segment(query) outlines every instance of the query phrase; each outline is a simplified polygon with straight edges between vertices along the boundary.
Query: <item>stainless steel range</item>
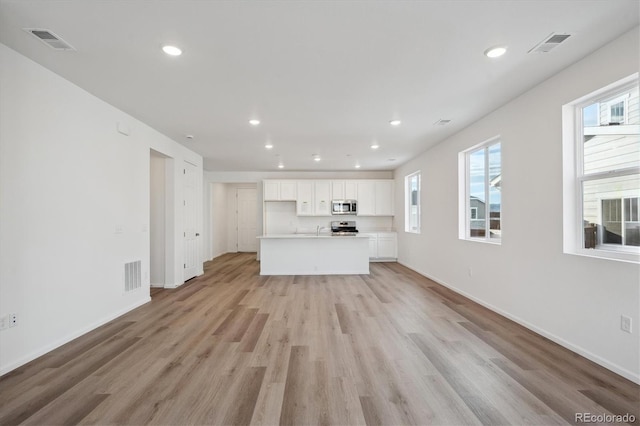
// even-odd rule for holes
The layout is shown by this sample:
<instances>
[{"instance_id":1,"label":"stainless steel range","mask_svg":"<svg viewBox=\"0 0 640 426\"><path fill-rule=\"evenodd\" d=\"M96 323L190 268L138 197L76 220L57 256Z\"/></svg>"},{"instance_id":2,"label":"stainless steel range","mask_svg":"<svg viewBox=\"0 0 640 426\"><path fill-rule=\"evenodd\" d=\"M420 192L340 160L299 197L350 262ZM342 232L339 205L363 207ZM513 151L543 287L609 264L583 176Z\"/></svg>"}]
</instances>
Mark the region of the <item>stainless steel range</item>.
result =
<instances>
[{"instance_id":1,"label":"stainless steel range","mask_svg":"<svg viewBox=\"0 0 640 426\"><path fill-rule=\"evenodd\" d=\"M356 228L356 221L331 221L331 228L332 236L353 236L357 235L358 231Z\"/></svg>"}]
</instances>

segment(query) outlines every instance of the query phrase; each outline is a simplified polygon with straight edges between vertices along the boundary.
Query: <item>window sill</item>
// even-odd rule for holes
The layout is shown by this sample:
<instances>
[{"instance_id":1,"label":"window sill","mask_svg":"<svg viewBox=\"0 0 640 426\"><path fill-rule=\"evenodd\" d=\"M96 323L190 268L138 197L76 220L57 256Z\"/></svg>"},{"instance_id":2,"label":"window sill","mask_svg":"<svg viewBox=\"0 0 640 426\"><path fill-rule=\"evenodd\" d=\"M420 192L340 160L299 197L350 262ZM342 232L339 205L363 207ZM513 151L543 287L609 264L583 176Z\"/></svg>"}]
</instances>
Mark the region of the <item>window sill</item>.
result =
<instances>
[{"instance_id":1,"label":"window sill","mask_svg":"<svg viewBox=\"0 0 640 426\"><path fill-rule=\"evenodd\" d=\"M566 254L607 260L611 260L621 262L639 264L640 262L640 254L636 253L625 252L621 252L598 249L587 249L565 250L564 253Z\"/></svg>"},{"instance_id":2,"label":"window sill","mask_svg":"<svg viewBox=\"0 0 640 426\"><path fill-rule=\"evenodd\" d=\"M460 238L460 240L474 242L487 244L492 245L500 246L501 244L501 240L490 240L482 238Z\"/></svg>"}]
</instances>

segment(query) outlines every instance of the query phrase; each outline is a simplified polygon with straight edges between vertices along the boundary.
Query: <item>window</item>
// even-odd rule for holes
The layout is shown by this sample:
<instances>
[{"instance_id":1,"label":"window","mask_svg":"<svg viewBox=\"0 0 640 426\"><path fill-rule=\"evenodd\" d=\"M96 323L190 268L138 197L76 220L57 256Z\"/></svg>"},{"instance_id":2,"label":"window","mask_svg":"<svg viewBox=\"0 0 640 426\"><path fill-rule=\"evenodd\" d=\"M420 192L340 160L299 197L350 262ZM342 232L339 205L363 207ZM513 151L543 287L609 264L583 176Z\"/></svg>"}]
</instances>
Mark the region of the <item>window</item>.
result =
<instances>
[{"instance_id":1,"label":"window","mask_svg":"<svg viewBox=\"0 0 640 426\"><path fill-rule=\"evenodd\" d=\"M497 243L501 242L502 220L501 195L501 182L502 178L501 163L501 143L499 138L494 138L486 142L460 153L460 181L465 183L460 188L460 206L464 208L464 214L460 214L460 238Z\"/></svg>"},{"instance_id":2,"label":"window","mask_svg":"<svg viewBox=\"0 0 640 426\"><path fill-rule=\"evenodd\" d=\"M627 124L627 113L628 109L627 105L627 101L629 97L629 93L626 93L621 96L619 96L605 103L607 115L606 120L602 125L612 125Z\"/></svg>"},{"instance_id":3,"label":"window","mask_svg":"<svg viewBox=\"0 0 640 426\"><path fill-rule=\"evenodd\" d=\"M471 207L470 214L470 219L473 220L477 220L478 218L478 213L477 215L478 210L477 207Z\"/></svg>"},{"instance_id":4,"label":"window","mask_svg":"<svg viewBox=\"0 0 640 426\"><path fill-rule=\"evenodd\" d=\"M564 252L637 262L640 261L640 219L639 215L640 185L640 124L638 74L629 77L568 104L563 107L564 219Z\"/></svg>"},{"instance_id":5,"label":"window","mask_svg":"<svg viewBox=\"0 0 640 426\"><path fill-rule=\"evenodd\" d=\"M640 222L638 216L638 203L640 197L634 197L631 198L605 199L601 200L601 216L602 220L601 233L598 240L605 244L613 244L623 246L640 246Z\"/></svg>"},{"instance_id":6,"label":"window","mask_svg":"<svg viewBox=\"0 0 640 426\"><path fill-rule=\"evenodd\" d=\"M419 171L405 177L405 232L420 233L420 173Z\"/></svg>"}]
</instances>

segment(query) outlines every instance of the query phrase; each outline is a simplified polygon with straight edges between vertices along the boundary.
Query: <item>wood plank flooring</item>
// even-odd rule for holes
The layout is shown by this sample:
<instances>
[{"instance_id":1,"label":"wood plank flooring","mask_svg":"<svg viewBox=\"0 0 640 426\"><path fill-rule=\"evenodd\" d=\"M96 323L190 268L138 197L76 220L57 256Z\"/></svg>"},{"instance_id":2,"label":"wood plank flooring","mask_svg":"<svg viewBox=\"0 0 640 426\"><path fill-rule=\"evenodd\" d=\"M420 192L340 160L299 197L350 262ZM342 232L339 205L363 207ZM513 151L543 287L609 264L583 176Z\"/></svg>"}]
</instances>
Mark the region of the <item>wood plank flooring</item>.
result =
<instances>
[{"instance_id":1,"label":"wood plank flooring","mask_svg":"<svg viewBox=\"0 0 640 426\"><path fill-rule=\"evenodd\" d=\"M228 254L206 264L205 274L174 290L152 290L152 302L0 378L0 425L26 424L49 425L63 424L264 425L406 425L420 424L467 425L529 424L533 425L576 424L575 413L634 415L638 425L640 401L640 387L395 263L373 263L370 276L258 276L259 266L254 254Z\"/></svg>"}]
</instances>

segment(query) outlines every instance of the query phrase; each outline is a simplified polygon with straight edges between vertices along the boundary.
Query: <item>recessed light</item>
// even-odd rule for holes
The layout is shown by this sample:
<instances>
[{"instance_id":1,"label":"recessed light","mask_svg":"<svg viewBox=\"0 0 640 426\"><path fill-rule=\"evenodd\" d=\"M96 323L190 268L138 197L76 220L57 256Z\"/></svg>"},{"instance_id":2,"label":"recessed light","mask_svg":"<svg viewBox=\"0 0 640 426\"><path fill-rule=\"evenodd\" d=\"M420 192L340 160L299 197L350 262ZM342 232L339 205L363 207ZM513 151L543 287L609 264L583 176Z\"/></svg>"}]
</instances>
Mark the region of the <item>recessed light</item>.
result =
<instances>
[{"instance_id":1,"label":"recessed light","mask_svg":"<svg viewBox=\"0 0 640 426\"><path fill-rule=\"evenodd\" d=\"M356 164L355 167L357 169L359 169L361 166L358 164Z\"/></svg>"},{"instance_id":2,"label":"recessed light","mask_svg":"<svg viewBox=\"0 0 640 426\"><path fill-rule=\"evenodd\" d=\"M249 124L253 125L251 126L256 126L260 124L260 120L255 119L251 119L250 121L249 119Z\"/></svg>"},{"instance_id":3,"label":"recessed light","mask_svg":"<svg viewBox=\"0 0 640 426\"><path fill-rule=\"evenodd\" d=\"M266 143L265 146L266 149L272 149L274 147L272 143Z\"/></svg>"},{"instance_id":4,"label":"recessed light","mask_svg":"<svg viewBox=\"0 0 640 426\"><path fill-rule=\"evenodd\" d=\"M284 165L283 164L279 164L278 167L279 169L283 169L284 167Z\"/></svg>"},{"instance_id":5,"label":"recessed light","mask_svg":"<svg viewBox=\"0 0 640 426\"><path fill-rule=\"evenodd\" d=\"M380 147L379 146L377 143L373 143L370 147L371 149L376 150Z\"/></svg>"},{"instance_id":6,"label":"recessed light","mask_svg":"<svg viewBox=\"0 0 640 426\"><path fill-rule=\"evenodd\" d=\"M186 134L188 135L185 135L186 139L192 140L194 139L194 135L190 134Z\"/></svg>"},{"instance_id":7,"label":"recessed light","mask_svg":"<svg viewBox=\"0 0 640 426\"><path fill-rule=\"evenodd\" d=\"M320 155L316 154L313 154L312 156L314 161L317 162L321 161L321 159Z\"/></svg>"},{"instance_id":8,"label":"recessed light","mask_svg":"<svg viewBox=\"0 0 640 426\"><path fill-rule=\"evenodd\" d=\"M390 158L386 161L393 162L397 161L396 160L395 158Z\"/></svg>"},{"instance_id":9,"label":"recessed light","mask_svg":"<svg viewBox=\"0 0 640 426\"><path fill-rule=\"evenodd\" d=\"M507 49L503 46L496 46L485 50L484 54L488 57L491 58L496 58L501 56L505 54Z\"/></svg>"},{"instance_id":10,"label":"recessed light","mask_svg":"<svg viewBox=\"0 0 640 426\"><path fill-rule=\"evenodd\" d=\"M396 119L389 121L390 125L395 126L399 126L401 124L401 120L397 119Z\"/></svg>"},{"instance_id":11,"label":"recessed light","mask_svg":"<svg viewBox=\"0 0 640 426\"><path fill-rule=\"evenodd\" d=\"M166 45L162 47L162 50L167 54L171 56L179 56L182 54L182 50L179 48L175 46L170 45Z\"/></svg>"}]
</instances>

